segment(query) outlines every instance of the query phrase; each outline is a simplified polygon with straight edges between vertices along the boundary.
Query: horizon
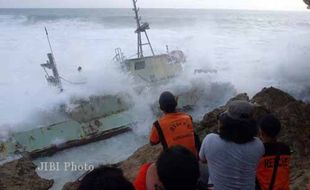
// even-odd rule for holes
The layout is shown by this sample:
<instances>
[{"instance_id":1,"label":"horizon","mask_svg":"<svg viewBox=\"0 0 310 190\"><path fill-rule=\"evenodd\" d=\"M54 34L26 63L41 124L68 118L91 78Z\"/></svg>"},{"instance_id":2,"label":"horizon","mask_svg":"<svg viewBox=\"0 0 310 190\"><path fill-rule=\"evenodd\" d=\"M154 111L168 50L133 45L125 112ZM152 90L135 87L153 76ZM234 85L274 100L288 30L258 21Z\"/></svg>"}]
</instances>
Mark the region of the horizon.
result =
<instances>
[{"instance_id":1,"label":"horizon","mask_svg":"<svg viewBox=\"0 0 310 190\"><path fill-rule=\"evenodd\" d=\"M140 10L147 9L152 9L157 10L155 9L170 10L221 10L244 11L262 11L281 12L306 12L310 11L310 10L306 9L262 9L256 9L236 8L177 8L167 7L161 8L151 7L147 7L141 8L140 6ZM101 7L97 8L93 7L3 7L5 8L0 7L0 10L17 9L29 9L27 10L36 9L69 9L67 10L74 9L125 9L123 10L130 9L130 10L133 8L128 8L108 7Z\"/></svg>"},{"instance_id":2,"label":"horizon","mask_svg":"<svg viewBox=\"0 0 310 190\"><path fill-rule=\"evenodd\" d=\"M275 10L294 11L307 10L307 5L301 0L283 0L280 2L277 0L254 0L250 1L246 0L234 0L233 2L229 0L219 0L215 2L210 0L168 0L170 1L162 0L138 0L137 6L141 8L148 9L208 9L241 10ZM132 0L107 0L103 1L99 0L91 0L87 1L83 0L43 0L39 1L35 0L0 0L0 8L5 8L12 9L19 8L24 9L28 8L33 9L48 8L59 9L57 8L68 9L81 9L85 8L87 9L98 8L123 9L132 8Z\"/></svg>"}]
</instances>

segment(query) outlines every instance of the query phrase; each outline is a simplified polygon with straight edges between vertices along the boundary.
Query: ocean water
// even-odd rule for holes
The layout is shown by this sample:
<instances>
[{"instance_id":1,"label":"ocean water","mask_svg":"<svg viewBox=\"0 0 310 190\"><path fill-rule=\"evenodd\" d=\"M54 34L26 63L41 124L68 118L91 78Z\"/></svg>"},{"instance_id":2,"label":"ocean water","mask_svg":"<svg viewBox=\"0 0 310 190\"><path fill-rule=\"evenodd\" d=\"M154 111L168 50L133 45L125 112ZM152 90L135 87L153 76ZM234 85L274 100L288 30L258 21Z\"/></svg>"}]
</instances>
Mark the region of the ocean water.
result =
<instances>
[{"instance_id":1,"label":"ocean water","mask_svg":"<svg viewBox=\"0 0 310 190\"><path fill-rule=\"evenodd\" d=\"M114 55L114 49L120 47L127 57L133 57L136 52L135 22L131 9L0 9L0 58L1 62L0 79L0 128L30 128L29 120L36 120L37 112L46 112L61 102L66 102L70 96L87 96L91 94L114 93L129 86L127 77L119 72L118 66L111 62ZM258 11L218 10L141 9L142 20L149 22L151 27L149 34L155 53L165 52L168 44L170 49L180 49L184 51L188 61L185 65L185 70L190 74L196 69L216 69L218 74L204 78L207 81L231 83L238 92L247 92L252 95L263 87L272 85L291 92L297 99L309 99L309 75L310 17L309 12L280 12ZM57 91L46 84L43 71L39 64L45 62L49 47L45 36L44 27L48 28L59 71L63 77L75 82L87 82L86 85L74 85L64 82L65 93L57 94ZM77 66L82 66L83 72L77 73Z\"/></svg>"},{"instance_id":2,"label":"ocean water","mask_svg":"<svg viewBox=\"0 0 310 190\"><path fill-rule=\"evenodd\" d=\"M67 103L72 96L86 98L90 95L103 94L112 94L122 91L132 91L130 76L120 72L119 66L112 61L115 48L121 48L127 58L134 57L136 50L135 21L131 9L0 9L0 138L6 137L10 131L23 130L38 127L61 118L54 116L50 119L46 115L54 115L53 110L63 103ZM188 58L184 66L185 75L180 79L174 81L174 85L180 85L186 88L194 81L199 81L208 89L211 85L217 85L218 91L211 95L218 104L224 103L229 96L234 93L227 85L234 88L236 92L246 92L251 96L266 86L274 86L290 92L295 98L310 101L310 50L310 12L282 12L260 11L222 10L145 9L141 9L142 21L149 22L151 29L148 33L156 54L165 52L168 44L170 50L175 49L183 50ZM150 102L158 99L158 94L145 94L135 97L135 113L145 119L137 127L136 134L121 136L106 142L99 153L110 154L102 163L108 163L112 161L124 159L136 148L145 142L145 136L149 129L148 125L154 118L149 107ZM46 53L50 52L43 27L47 27L59 71L61 76L73 82L85 82L85 85L74 85L63 81L65 91L61 94L55 89L48 86L44 77L44 71L39 65L47 60ZM65 172L60 175L56 173L40 174L47 177L56 179L56 185L53 189L59 189L66 180L73 179L78 174ZM71 150L43 160L63 160L76 159L76 155L84 155L86 150L82 148ZM212 69L218 72L209 74L194 75L194 69ZM128 149L115 154L112 150L120 150L123 141L128 145L133 144ZM90 158L81 158L76 161L97 160L103 155L98 153ZM82 72L76 71L79 66L83 68ZM114 149L109 142L114 143ZM95 147L100 145L91 145Z\"/></svg>"}]
</instances>

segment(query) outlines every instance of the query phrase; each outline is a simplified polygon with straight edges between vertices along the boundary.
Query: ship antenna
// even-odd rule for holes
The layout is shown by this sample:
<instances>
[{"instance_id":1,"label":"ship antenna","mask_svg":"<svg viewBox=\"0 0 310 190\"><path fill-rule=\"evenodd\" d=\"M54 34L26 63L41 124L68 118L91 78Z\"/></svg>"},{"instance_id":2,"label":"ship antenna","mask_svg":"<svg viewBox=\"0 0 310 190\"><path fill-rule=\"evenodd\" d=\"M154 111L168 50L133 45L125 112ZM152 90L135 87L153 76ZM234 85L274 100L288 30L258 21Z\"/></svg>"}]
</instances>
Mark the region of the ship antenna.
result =
<instances>
[{"instance_id":1,"label":"ship antenna","mask_svg":"<svg viewBox=\"0 0 310 190\"><path fill-rule=\"evenodd\" d=\"M43 68L46 74L46 78L49 84L51 84L58 87L60 90L61 93L63 90L61 80L61 78L59 74L57 69L55 60L54 55L50 41L48 33L46 26L45 28L46 36L47 38L51 53L48 53L47 55L49 60L45 63L40 65L43 67ZM53 73L53 76L51 76L47 73L46 69L51 69Z\"/></svg>"},{"instance_id":2,"label":"ship antenna","mask_svg":"<svg viewBox=\"0 0 310 190\"><path fill-rule=\"evenodd\" d=\"M50 49L51 53L54 55L50 41L48 32L46 27L44 27L45 29L46 35Z\"/></svg>"},{"instance_id":3,"label":"ship antenna","mask_svg":"<svg viewBox=\"0 0 310 190\"><path fill-rule=\"evenodd\" d=\"M137 28L135 32L136 34L137 32L137 54L138 58L140 58L144 57L143 54L143 46L145 45L149 45L151 51L153 56L155 55L151 44L148 36L146 30L150 29L149 24L146 22L141 24L141 17L139 15L139 9L136 4L137 2L137 0L133 0L133 6L134 6L133 10L135 13L135 19L137 24ZM142 40L141 33L144 32L147 42L148 43L142 43Z\"/></svg>"}]
</instances>

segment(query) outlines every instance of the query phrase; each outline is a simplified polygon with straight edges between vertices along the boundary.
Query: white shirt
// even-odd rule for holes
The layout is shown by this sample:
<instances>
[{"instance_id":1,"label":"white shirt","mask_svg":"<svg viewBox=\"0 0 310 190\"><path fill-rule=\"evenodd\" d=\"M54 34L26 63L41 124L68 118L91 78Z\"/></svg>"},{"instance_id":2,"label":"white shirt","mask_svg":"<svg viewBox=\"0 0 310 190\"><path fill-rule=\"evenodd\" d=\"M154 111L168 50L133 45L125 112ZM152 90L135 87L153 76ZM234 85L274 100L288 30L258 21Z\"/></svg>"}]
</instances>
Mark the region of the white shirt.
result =
<instances>
[{"instance_id":1,"label":"white shirt","mask_svg":"<svg viewBox=\"0 0 310 190\"><path fill-rule=\"evenodd\" d=\"M210 180L214 185L215 190L255 190L255 182L256 168L258 164L260 159L264 153L264 146L262 142L257 138L250 142L243 144L239 144L223 140L219 135L215 134L209 134L204 138L199 154L200 159L203 161L207 161L209 170Z\"/></svg>"}]
</instances>

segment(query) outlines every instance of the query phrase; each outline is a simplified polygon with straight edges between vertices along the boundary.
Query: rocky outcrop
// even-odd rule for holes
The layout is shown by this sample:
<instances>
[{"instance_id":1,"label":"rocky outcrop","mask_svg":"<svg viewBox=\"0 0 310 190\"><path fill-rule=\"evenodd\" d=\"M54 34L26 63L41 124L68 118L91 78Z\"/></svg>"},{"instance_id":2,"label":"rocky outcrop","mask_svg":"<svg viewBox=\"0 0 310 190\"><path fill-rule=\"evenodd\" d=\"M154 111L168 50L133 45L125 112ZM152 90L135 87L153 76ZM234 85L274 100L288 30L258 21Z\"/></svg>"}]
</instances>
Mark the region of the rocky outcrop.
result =
<instances>
[{"instance_id":1,"label":"rocky outcrop","mask_svg":"<svg viewBox=\"0 0 310 190\"><path fill-rule=\"evenodd\" d=\"M21 159L10 162L0 166L0 189L3 190L48 190L53 184L53 180L48 180L40 178L37 174L35 170L36 169L36 165L34 165L30 159L25 158L21 158Z\"/></svg>"},{"instance_id":2,"label":"rocky outcrop","mask_svg":"<svg viewBox=\"0 0 310 190\"><path fill-rule=\"evenodd\" d=\"M281 121L283 128L281 133L279 139L289 145L293 151L292 155L291 170L291 189L298 190L298 189L303 190L307 188L306 185L309 183L310 175L310 105L300 101L298 101L288 94L276 88L271 87L269 88L265 88L254 96L251 100L246 93L240 94L233 98L225 105L215 109L204 116L202 121L195 123L195 129L202 140L208 132L216 132L218 123L217 116L226 110L230 101L237 100L245 100L250 101L255 104L255 110L254 117L257 119L264 114L269 113L275 114ZM139 149L130 157L126 160L118 164L119 167L123 169L125 175L129 180L133 180L142 164L155 161L161 150L161 146L155 146L145 145ZM69 184L66 186L70 187L72 185Z\"/></svg>"},{"instance_id":3,"label":"rocky outcrop","mask_svg":"<svg viewBox=\"0 0 310 190\"><path fill-rule=\"evenodd\" d=\"M78 181L74 181L76 182L70 182L66 183L62 189L63 190L77 190L79 188L80 184Z\"/></svg>"},{"instance_id":4,"label":"rocky outcrop","mask_svg":"<svg viewBox=\"0 0 310 190\"><path fill-rule=\"evenodd\" d=\"M130 157L125 161L120 163L119 166L124 172L124 174L128 179L132 181L136 176L139 169L142 164L150 162L155 162L162 149L161 145L152 146L148 145L144 145L144 146L140 148Z\"/></svg>"},{"instance_id":5,"label":"rocky outcrop","mask_svg":"<svg viewBox=\"0 0 310 190\"><path fill-rule=\"evenodd\" d=\"M202 140L204 138L206 134L217 131L218 121L218 115L222 113L227 110L229 103L235 100L241 100L250 101L250 99L246 93L241 93L234 97L229 100L225 105L215 109L212 111L204 115L203 120L196 124L196 131L199 135ZM255 106L254 117L257 119L262 115L270 112L263 106L258 104L255 104Z\"/></svg>"},{"instance_id":6,"label":"rocky outcrop","mask_svg":"<svg viewBox=\"0 0 310 190\"><path fill-rule=\"evenodd\" d=\"M254 103L260 104L261 105L268 109L269 111L274 112L278 110L279 108L292 102L296 102L296 101L293 97L286 93L280 90L273 87L269 87L271 88L265 88L263 89L253 97L251 101Z\"/></svg>"}]
</instances>

